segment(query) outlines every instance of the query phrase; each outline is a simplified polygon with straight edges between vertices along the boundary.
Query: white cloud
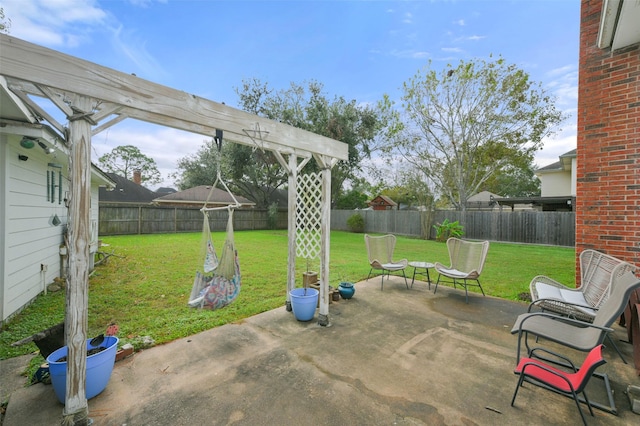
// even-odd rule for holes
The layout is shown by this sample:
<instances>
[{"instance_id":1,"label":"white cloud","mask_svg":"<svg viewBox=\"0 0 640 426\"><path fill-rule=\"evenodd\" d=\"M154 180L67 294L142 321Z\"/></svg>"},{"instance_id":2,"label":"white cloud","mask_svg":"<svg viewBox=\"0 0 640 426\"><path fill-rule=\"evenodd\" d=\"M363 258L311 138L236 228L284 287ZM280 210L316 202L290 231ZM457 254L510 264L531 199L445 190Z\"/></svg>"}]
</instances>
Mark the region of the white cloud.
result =
<instances>
[{"instance_id":1,"label":"white cloud","mask_svg":"<svg viewBox=\"0 0 640 426\"><path fill-rule=\"evenodd\" d=\"M465 22L464 19L460 19L456 21L454 21L454 24L461 26L465 26Z\"/></svg>"},{"instance_id":2,"label":"white cloud","mask_svg":"<svg viewBox=\"0 0 640 426\"><path fill-rule=\"evenodd\" d=\"M112 29L112 44L115 50L126 57L140 69L139 76L155 81L160 80L169 75L162 66L146 49L146 41L135 37L135 32L124 30L122 26Z\"/></svg>"},{"instance_id":3,"label":"white cloud","mask_svg":"<svg viewBox=\"0 0 640 426\"><path fill-rule=\"evenodd\" d=\"M125 28L111 15L100 7L99 3L95 0L4 0L2 4L6 17L11 20L10 35L38 44L55 48L75 48L79 46L92 43L92 38L110 36L114 49L137 67L134 71L139 75L151 80L160 80L167 76L165 69L147 50L146 41L135 37L135 31ZM152 3L148 0L129 0L136 6L145 7Z\"/></svg>"},{"instance_id":4,"label":"white cloud","mask_svg":"<svg viewBox=\"0 0 640 426\"><path fill-rule=\"evenodd\" d=\"M430 53L425 51L407 50L393 50L389 52L390 56L401 58L420 59L424 58L429 57Z\"/></svg>"},{"instance_id":5,"label":"white cloud","mask_svg":"<svg viewBox=\"0 0 640 426\"><path fill-rule=\"evenodd\" d=\"M10 30L10 35L39 44L57 47L61 46L74 47L89 40L91 34L96 27L101 27L108 18L108 14L98 6L97 2L92 0L60 0L56 1L40 0L4 0L2 6L6 15L12 22Z\"/></svg>"},{"instance_id":6,"label":"white cloud","mask_svg":"<svg viewBox=\"0 0 640 426\"><path fill-rule=\"evenodd\" d=\"M408 24L414 23L413 22L413 17L411 13L408 12L404 14L404 18L402 22Z\"/></svg>"},{"instance_id":7,"label":"white cloud","mask_svg":"<svg viewBox=\"0 0 640 426\"><path fill-rule=\"evenodd\" d=\"M576 148L577 144L576 129L573 127L571 131L563 132L559 135L551 138L546 138L543 140L544 148L535 155L534 162L539 168L552 164L559 161L559 156Z\"/></svg>"},{"instance_id":8,"label":"white cloud","mask_svg":"<svg viewBox=\"0 0 640 426\"><path fill-rule=\"evenodd\" d=\"M122 123L104 131L92 138L92 146L93 150L92 161L97 162L99 157L110 152L118 146L131 145L135 146L145 155L154 159L164 181L157 186L175 186L173 179L169 179L168 175L176 171L178 159L196 154L205 141L211 139L205 136L131 120ZM215 180L215 176L212 176L212 184Z\"/></svg>"}]
</instances>

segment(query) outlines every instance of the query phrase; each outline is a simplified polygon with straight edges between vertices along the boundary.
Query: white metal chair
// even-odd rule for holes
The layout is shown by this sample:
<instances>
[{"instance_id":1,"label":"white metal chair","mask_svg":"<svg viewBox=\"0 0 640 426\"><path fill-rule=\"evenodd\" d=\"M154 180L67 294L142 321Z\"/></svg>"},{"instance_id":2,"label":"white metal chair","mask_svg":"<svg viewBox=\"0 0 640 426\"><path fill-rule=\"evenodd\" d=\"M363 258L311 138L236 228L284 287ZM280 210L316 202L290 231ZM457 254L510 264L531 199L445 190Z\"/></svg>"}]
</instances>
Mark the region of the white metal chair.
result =
<instances>
[{"instance_id":1,"label":"white metal chair","mask_svg":"<svg viewBox=\"0 0 640 426\"><path fill-rule=\"evenodd\" d=\"M409 288L405 271L409 261L405 259L394 261L393 258L396 242L396 236L389 234L382 236L373 236L366 234L364 236L369 261L371 268L367 280L368 280L374 270L380 270L382 275L381 290L383 290L384 279L385 273L388 277L391 272L401 272L408 290Z\"/></svg>"}]
</instances>

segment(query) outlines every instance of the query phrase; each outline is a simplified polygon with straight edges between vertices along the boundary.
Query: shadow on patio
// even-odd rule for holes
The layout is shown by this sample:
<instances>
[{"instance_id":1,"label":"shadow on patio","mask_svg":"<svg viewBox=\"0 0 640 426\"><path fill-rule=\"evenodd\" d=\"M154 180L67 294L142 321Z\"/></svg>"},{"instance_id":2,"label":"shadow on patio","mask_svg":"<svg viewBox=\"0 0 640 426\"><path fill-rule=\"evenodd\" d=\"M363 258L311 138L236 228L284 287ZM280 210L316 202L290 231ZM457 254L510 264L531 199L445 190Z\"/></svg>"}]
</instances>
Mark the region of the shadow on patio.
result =
<instances>
[{"instance_id":1,"label":"shadow on patio","mask_svg":"<svg viewBox=\"0 0 640 426\"><path fill-rule=\"evenodd\" d=\"M315 321L300 323L284 307L255 316L237 324L223 326L138 353L116 364L109 384L103 393L89 401L90 416L96 425L192 425L197 424L294 425L405 425L538 424L573 425L581 422L573 400L530 385L520 390L515 408L509 405L518 378L514 375L516 339L509 331L517 315L527 310L525 304L471 294L467 305L463 291L440 285L436 295L421 281L408 291L402 278L393 277L380 291L380 277L356 284L355 298L331 303L330 309L331 326L319 327ZM38 384L15 392L11 395L4 426L59 424L63 409L50 386ZM640 384L632 365L624 364L611 347L604 352L607 363L598 370L609 375L613 387L618 416L595 409L595 417L586 416L592 425L626 425L638 422L640 417L632 412L624 391L628 384ZM588 389L591 401L606 402L603 383L593 379ZM585 354L560 349L580 363ZM631 360L631 344L619 343L627 359ZM626 339L626 331L616 325L616 339Z\"/></svg>"}]
</instances>

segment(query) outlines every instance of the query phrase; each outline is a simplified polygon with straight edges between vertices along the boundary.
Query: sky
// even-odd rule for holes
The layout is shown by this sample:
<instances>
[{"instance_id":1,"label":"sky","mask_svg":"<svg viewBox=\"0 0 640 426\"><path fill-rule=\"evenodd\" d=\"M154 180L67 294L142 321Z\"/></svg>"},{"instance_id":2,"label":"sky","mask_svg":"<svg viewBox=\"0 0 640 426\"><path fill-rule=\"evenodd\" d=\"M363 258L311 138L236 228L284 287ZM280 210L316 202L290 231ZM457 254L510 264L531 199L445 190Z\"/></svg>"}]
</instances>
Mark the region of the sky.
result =
<instances>
[{"instance_id":1,"label":"sky","mask_svg":"<svg viewBox=\"0 0 640 426\"><path fill-rule=\"evenodd\" d=\"M556 97L556 106L568 116L554 136L544 139L544 147L535 157L536 166L543 167L559 160L559 155L576 148L580 0L424 0L420 1L308 0L285 1L257 0L0 0L0 5L10 22L9 35L160 84L234 107L238 105L237 90L244 80L257 78L275 90L287 89L291 83L301 84L314 80L323 84L327 98L341 97L364 104L374 104L385 95L400 103L402 85L431 62L431 68L438 69L464 61L501 57L525 71L548 92ZM128 119L92 138L93 160L121 145L135 145L144 154L154 159L164 181L151 187L176 186L169 174L175 171L178 159L195 154L207 137Z\"/></svg>"}]
</instances>

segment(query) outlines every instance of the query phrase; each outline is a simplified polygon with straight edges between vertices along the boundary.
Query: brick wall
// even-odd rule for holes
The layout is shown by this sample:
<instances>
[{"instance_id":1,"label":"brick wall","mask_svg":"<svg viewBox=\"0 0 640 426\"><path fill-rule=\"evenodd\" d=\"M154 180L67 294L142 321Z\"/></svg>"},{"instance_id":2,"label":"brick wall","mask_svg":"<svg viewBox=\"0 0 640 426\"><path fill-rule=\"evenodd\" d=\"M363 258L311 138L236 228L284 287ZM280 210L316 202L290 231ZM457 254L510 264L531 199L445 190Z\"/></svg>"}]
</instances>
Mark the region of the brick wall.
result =
<instances>
[{"instance_id":1,"label":"brick wall","mask_svg":"<svg viewBox=\"0 0 640 426\"><path fill-rule=\"evenodd\" d=\"M597 48L597 41L602 1L583 0L581 10L578 111L577 124L576 252L592 248L640 266L640 43L615 51Z\"/></svg>"}]
</instances>

